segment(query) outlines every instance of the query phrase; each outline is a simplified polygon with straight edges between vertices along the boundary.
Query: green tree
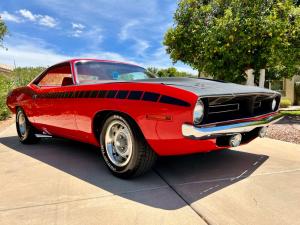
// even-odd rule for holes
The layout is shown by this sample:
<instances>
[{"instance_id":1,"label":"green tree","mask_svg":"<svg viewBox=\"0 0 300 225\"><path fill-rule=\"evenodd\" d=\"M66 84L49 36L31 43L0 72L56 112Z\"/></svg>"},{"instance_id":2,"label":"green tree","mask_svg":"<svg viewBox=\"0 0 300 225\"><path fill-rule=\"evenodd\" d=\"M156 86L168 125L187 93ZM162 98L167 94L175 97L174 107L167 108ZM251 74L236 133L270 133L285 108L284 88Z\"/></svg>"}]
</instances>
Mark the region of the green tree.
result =
<instances>
[{"instance_id":1,"label":"green tree","mask_svg":"<svg viewBox=\"0 0 300 225\"><path fill-rule=\"evenodd\" d=\"M159 77L193 77L193 74L188 73L186 72L182 72L178 71L175 67L172 67L164 69L159 69L154 67L150 67L146 70L150 73Z\"/></svg>"},{"instance_id":2,"label":"green tree","mask_svg":"<svg viewBox=\"0 0 300 225\"><path fill-rule=\"evenodd\" d=\"M150 73L148 74L152 75L158 76L158 73L159 69L154 67L149 67L148 69L147 67L146 73Z\"/></svg>"},{"instance_id":3,"label":"green tree","mask_svg":"<svg viewBox=\"0 0 300 225\"><path fill-rule=\"evenodd\" d=\"M248 79L249 84L254 83L250 80L255 78L256 82L259 80L259 74L262 79L261 86L263 83L265 70L280 72L280 76L288 77L293 75L298 68L300 52L300 8L294 4L292 0L250 0L181 0L175 13L174 17L175 25L166 32L163 44L167 46L167 51L174 62L181 61L191 66L196 69L201 73L208 74L218 79L226 80L236 82L241 82Z\"/></svg>"},{"instance_id":4,"label":"green tree","mask_svg":"<svg viewBox=\"0 0 300 225\"><path fill-rule=\"evenodd\" d=\"M172 67L169 68L165 69L162 69L158 71L158 76L161 77L176 77L177 73L178 72L176 68Z\"/></svg>"},{"instance_id":5,"label":"green tree","mask_svg":"<svg viewBox=\"0 0 300 225\"><path fill-rule=\"evenodd\" d=\"M1 15L0 18L0 46L3 47L3 41L4 37L7 33L8 32L7 27L4 22L1 18Z\"/></svg>"}]
</instances>

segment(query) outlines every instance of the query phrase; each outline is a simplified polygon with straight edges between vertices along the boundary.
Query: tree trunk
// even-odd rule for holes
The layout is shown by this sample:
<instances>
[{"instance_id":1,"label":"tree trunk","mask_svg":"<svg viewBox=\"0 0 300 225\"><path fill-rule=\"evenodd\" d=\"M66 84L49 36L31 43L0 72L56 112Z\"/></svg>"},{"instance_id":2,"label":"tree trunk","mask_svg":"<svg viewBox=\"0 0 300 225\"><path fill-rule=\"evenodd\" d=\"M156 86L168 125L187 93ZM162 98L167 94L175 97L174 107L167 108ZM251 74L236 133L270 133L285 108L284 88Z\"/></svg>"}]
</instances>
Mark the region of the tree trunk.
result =
<instances>
[{"instance_id":1,"label":"tree trunk","mask_svg":"<svg viewBox=\"0 0 300 225\"><path fill-rule=\"evenodd\" d=\"M254 82L254 69L250 68L250 69L245 70L245 72L247 76L247 80L246 85L254 86L255 85Z\"/></svg>"},{"instance_id":2,"label":"tree trunk","mask_svg":"<svg viewBox=\"0 0 300 225\"><path fill-rule=\"evenodd\" d=\"M264 87L265 79L265 69L260 69L259 85L259 87L263 87L262 88Z\"/></svg>"},{"instance_id":3,"label":"tree trunk","mask_svg":"<svg viewBox=\"0 0 300 225\"><path fill-rule=\"evenodd\" d=\"M201 70L198 70L198 78L202 77L201 76Z\"/></svg>"}]
</instances>

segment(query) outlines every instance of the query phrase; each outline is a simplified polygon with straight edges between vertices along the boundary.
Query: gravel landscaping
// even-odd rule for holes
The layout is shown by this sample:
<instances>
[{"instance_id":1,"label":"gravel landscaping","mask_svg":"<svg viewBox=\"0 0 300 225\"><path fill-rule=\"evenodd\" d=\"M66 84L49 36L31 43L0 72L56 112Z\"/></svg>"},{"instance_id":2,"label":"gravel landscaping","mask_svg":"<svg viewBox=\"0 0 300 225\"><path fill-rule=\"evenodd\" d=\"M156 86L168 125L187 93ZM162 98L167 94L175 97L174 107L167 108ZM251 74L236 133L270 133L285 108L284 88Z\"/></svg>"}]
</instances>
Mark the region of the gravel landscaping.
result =
<instances>
[{"instance_id":1,"label":"gravel landscaping","mask_svg":"<svg viewBox=\"0 0 300 225\"><path fill-rule=\"evenodd\" d=\"M267 137L275 139L293 143L300 144L300 115L287 115L289 116L285 116L282 120L275 124L270 126L267 133Z\"/></svg>"}]
</instances>

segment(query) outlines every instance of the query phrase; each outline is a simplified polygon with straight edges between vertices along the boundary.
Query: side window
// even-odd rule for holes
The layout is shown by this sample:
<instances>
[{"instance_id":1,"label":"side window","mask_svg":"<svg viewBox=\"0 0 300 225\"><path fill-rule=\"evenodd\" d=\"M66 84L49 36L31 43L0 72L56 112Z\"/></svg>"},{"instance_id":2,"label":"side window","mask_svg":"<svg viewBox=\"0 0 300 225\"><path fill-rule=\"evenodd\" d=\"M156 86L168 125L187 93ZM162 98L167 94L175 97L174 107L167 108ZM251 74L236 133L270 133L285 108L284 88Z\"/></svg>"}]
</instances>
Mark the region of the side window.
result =
<instances>
[{"instance_id":1,"label":"side window","mask_svg":"<svg viewBox=\"0 0 300 225\"><path fill-rule=\"evenodd\" d=\"M65 86L72 85L73 83L71 69L69 63L65 63L67 64L62 64L54 67L48 70L47 72L37 83L38 86Z\"/></svg>"}]
</instances>

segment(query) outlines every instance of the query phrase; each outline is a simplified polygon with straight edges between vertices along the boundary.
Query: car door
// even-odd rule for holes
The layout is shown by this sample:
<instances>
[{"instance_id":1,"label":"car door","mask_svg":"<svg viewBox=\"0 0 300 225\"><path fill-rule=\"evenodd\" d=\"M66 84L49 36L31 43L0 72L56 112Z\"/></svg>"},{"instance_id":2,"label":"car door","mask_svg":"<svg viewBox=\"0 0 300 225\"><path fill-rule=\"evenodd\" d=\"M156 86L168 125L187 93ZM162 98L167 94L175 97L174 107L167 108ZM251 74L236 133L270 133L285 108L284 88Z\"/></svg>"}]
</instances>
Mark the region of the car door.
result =
<instances>
[{"instance_id":1,"label":"car door","mask_svg":"<svg viewBox=\"0 0 300 225\"><path fill-rule=\"evenodd\" d=\"M76 128L74 109L75 99L72 97L74 93L75 87L71 70L70 63L63 63L54 66L50 68L38 79L32 84L36 86L35 108L35 112L36 111L34 120L38 128L42 130L43 132L48 134L71 138L75 136Z\"/></svg>"}]
</instances>

